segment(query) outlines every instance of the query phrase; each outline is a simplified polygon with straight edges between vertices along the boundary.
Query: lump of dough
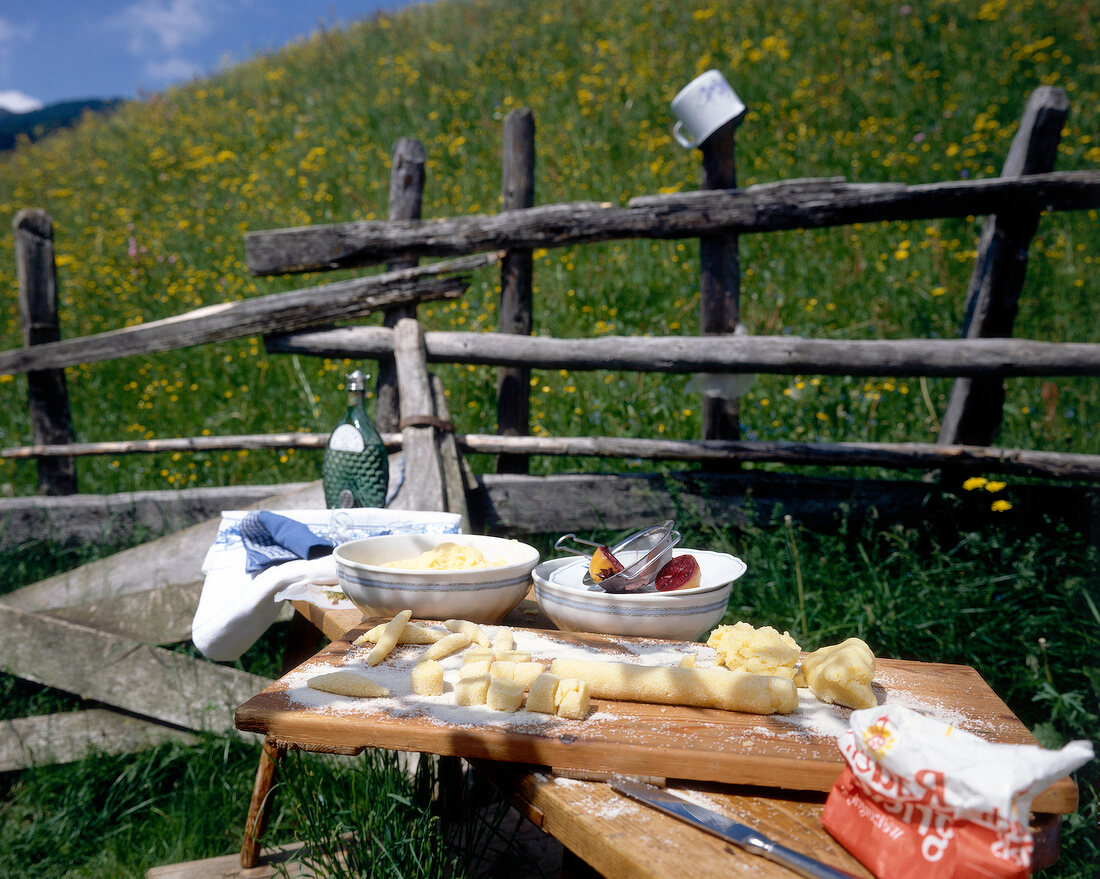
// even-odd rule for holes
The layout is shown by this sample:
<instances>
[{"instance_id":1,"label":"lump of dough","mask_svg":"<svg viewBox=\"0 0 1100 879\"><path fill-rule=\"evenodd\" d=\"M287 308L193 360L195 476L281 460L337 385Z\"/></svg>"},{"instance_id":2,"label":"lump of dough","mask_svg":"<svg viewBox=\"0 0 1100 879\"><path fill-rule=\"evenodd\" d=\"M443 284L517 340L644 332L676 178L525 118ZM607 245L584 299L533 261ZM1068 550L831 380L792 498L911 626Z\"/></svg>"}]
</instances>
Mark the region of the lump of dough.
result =
<instances>
[{"instance_id":1,"label":"lump of dough","mask_svg":"<svg viewBox=\"0 0 1100 879\"><path fill-rule=\"evenodd\" d=\"M317 675L307 680L307 686L313 689L338 695L366 698L376 698L390 696L390 691L385 687L365 675L349 670L341 670L330 673Z\"/></svg>"},{"instance_id":2,"label":"lump of dough","mask_svg":"<svg viewBox=\"0 0 1100 879\"><path fill-rule=\"evenodd\" d=\"M567 719L581 720L585 718L590 706L590 687L587 681L576 679L562 679L558 683L555 693L556 714Z\"/></svg>"},{"instance_id":3,"label":"lump of dough","mask_svg":"<svg viewBox=\"0 0 1100 879\"><path fill-rule=\"evenodd\" d=\"M486 704L488 690L491 682L490 676L484 676L459 679L455 685L454 695L456 704L462 706L473 706Z\"/></svg>"},{"instance_id":4,"label":"lump of dough","mask_svg":"<svg viewBox=\"0 0 1100 879\"><path fill-rule=\"evenodd\" d=\"M871 687L875 668L875 657L868 645L860 639L852 637L839 644L823 647L802 658L801 674L812 693L822 701L857 709L871 708L877 705L877 699Z\"/></svg>"},{"instance_id":5,"label":"lump of dough","mask_svg":"<svg viewBox=\"0 0 1100 879\"><path fill-rule=\"evenodd\" d=\"M546 714L552 714L556 713L555 694L560 678L554 674L545 671L535 677L530 686L525 707L528 711Z\"/></svg>"},{"instance_id":6,"label":"lump of dough","mask_svg":"<svg viewBox=\"0 0 1100 879\"><path fill-rule=\"evenodd\" d=\"M491 659L482 659L472 662L464 663L459 672L459 677L463 679L479 677L490 677Z\"/></svg>"},{"instance_id":7,"label":"lump of dough","mask_svg":"<svg viewBox=\"0 0 1100 879\"><path fill-rule=\"evenodd\" d=\"M443 668L439 662L432 660L425 660L413 666L411 673L411 680L412 692L417 695L442 695L445 690Z\"/></svg>"},{"instance_id":8,"label":"lump of dough","mask_svg":"<svg viewBox=\"0 0 1100 879\"><path fill-rule=\"evenodd\" d=\"M716 650L718 665L733 669L738 669L755 674L777 675L793 679L801 648L787 632L781 634L773 627L765 626L758 629L745 622L739 622L733 625L721 625L711 632L706 644Z\"/></svg>"},{"instance_id":9,"label":"lump of dough","mask_svg":"<svg viewBox=\"0 0 1100 879\"><path fill-rule=\"evenodd\" d=\"M517 683L521 683L525 689L529 688L537 677L541 674L545 672L545 668L541 663L534 661L523 661L516 662L514 667L513 678Z\"/></svg>"},{"instance_id":10,"label":"lump of dough","mask_svg":"<svg viewBox=\"0 0 1100 879\"><path fill-rule=\"evenodd\" d=\"M491 649L478 646L476 647L470 646L463 654L463 665L483 660L491 662L495 656Z\"/></svg>"},{"instance_id":11,"label":"lump of dough","mask_svg":"<svg viewBox=\"0 0 1100 879\"><path fill-rule=\"evenodd\" d=\"M628 663L557 659L551 663L550 671L562 678L578 678L588 681L594 698L712 708L763 715L776 713L789 714L796 710L798 703L797 691L792 681L785 677L758 675L738 670L733 671L717 668L691 668L646 666Z\"/></svg>"},{"instance_id":12,"label":"lump of dough","mask_svg":"<svg viewBox=\"0 0 1100 879\"><path fill-rule=\"evenodd\" d=\"M489 707L499 711L510 712L515 712L523 702L524 690L521 684L504 677L493 677L487 689L486 703Z\"/></svg>"}]
</instances>

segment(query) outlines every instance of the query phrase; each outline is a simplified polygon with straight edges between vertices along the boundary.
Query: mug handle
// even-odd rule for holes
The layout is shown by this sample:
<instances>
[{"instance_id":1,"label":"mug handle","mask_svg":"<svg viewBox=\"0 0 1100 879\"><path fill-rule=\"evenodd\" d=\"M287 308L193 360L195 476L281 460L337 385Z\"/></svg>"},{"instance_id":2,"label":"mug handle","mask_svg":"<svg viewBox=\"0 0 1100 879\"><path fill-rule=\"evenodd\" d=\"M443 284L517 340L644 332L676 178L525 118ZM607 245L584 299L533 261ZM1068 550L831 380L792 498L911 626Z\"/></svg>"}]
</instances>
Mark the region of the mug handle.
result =
<instances>
[{"instance_id":1,"label":"mug handle","mask_svg":"<svg viewBox=\"0 0 1100 879\"><path fill-rule=\"evenodd\" d=\"M694 141L687 138L682 132L682 122L678 120L673 127L673 136L680 145L686 149L690 149L696 145Z\"/></svg>"}]
</instances>

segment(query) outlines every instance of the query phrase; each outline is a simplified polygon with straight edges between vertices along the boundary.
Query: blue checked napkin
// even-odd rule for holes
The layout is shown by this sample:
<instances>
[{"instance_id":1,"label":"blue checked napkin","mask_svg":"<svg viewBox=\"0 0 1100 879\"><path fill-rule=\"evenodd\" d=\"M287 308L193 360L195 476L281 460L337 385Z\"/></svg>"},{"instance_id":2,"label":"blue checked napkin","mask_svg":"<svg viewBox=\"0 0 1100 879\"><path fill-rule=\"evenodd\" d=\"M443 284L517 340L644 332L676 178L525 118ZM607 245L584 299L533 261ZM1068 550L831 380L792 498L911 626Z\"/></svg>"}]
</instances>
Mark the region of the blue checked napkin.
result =
<instances>
[{"instance_id":1,"label":"blue checked napkin","mask_svg":"<svg viewBox=\"0 0 1100 879\"><path fill-rule=\"evenodd\" d=\"M331 553L334 546L333 540L317 535L306 525L293 519L268 511L255 511L247 514L240 522L240 534L246 553L245 573L255 574L275 564L298 559L315 559Z\"/></svg>"}]
</instances>

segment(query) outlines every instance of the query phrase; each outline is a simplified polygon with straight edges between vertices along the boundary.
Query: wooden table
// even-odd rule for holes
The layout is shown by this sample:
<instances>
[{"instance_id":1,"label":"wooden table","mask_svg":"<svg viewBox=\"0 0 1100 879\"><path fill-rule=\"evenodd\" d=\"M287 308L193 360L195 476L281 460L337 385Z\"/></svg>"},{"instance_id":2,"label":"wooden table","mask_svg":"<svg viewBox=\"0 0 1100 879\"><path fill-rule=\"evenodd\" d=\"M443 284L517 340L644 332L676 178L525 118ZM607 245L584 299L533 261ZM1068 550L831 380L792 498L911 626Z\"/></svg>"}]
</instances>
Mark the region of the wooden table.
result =
<instances>
[{"instance_id":1,"label":"wooden table","mask_svg":"<svg viewBox=\"0 0 1100 879\"><path fill-rule=\"evenodd\" d=\"M609 730L571 735L515 735L497 730L441 730L440 725L407 719L396 724L320 715L286 704L278 682L237 709L237 727L266 735L269 745L352 755L373 746L456 755L467 759L511 800L518 810L596 872L607 877L662 877L682 873L689 858L693 875L727 877L740 868L757 876L791 877L789 871L619 795L599 779L611 773L658 776L693 800L760 830L780 842L862 878L871 875L822 828L820 816L827 791L843 765L834 743L809 743L792 759L772 733L758 735L742 750L737 747L748 731L783 721L713 711L700 722L700 709L686 709L701 740L662 748L659 716L677 708L630 705L627 714L636 734L620 737L612 720ZM973 670L966 667L882 661L884 678L896 681L944 678L942 687L981 702L983 715L993 726L992 739L1034 744L1030 734ZM1060 815L1075 810L1077 792L1072 780L1063 779L1036 798L1035 863L1038 868L1057 859ZM301 667L338 662L356 636L377 621L364 622L357 611L326 611L304 603L295 607L333 641ZM535 629L546 623L529 598L504 622L516 628ZM741 784L715 784L713 778L734 779ZM633 715L658 710L641 722Z\"/></svg>"}]
</instances>

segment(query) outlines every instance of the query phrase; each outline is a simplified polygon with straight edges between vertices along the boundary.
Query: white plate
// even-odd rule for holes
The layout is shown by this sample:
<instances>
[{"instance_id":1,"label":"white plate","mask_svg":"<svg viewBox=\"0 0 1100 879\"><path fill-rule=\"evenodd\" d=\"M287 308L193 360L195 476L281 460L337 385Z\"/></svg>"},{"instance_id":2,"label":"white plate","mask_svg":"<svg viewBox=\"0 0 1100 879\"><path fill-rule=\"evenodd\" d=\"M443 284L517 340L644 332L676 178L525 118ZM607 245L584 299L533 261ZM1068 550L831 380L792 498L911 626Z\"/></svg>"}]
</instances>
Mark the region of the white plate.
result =
<instances>
[{"instance_id":1,"label":"white plate","mask_svg":"<svg viewBox=\"0 0 1100 879\"><path fill-rule=\"evenodd\" d=\"M691 589L676 590L678 594L690 594L716 588L735 580L745 573L746 565L742 560L728 554L687 548L673 550L673 558L691 554L700 565L700 585ZM589 585L582 581L588 570L588 561L580 557L574 561L552 569L547 565L543 574L547 581L563 588L584 592L607 594L596 584ZM656 593L656 588L652 584L640 593L618 593L622 595Z\"/></svg>"}]
</instances>

